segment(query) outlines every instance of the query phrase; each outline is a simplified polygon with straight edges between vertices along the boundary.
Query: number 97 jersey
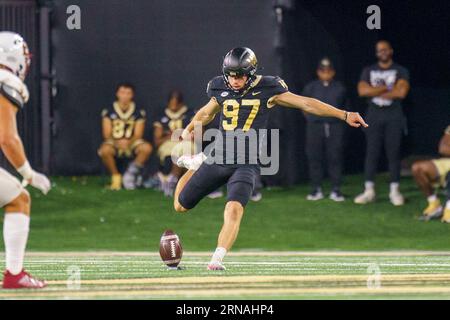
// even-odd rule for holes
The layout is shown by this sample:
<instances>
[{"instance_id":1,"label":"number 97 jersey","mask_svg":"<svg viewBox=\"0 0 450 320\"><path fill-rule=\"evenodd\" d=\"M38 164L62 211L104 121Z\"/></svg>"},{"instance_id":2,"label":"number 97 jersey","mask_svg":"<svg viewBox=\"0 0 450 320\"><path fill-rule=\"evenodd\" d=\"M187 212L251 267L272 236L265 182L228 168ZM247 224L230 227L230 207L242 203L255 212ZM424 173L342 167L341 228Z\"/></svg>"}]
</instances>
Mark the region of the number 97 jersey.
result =
<instances>
[{"instance_id":1,"label":"number 97 jersey","mask_svg":"<svg viewBox=\"0 0 450 320\"><path fill-rule=\"evenodd\" d=\"M224 132L240 129L245 132L251 129L257 130L266 128L267 126L269 109L274 106L271 101L274 96L288 91L288 87L281 78L272 76L260 76L259 74L249 87L242 92L237 93L228 87L221 76L216 77L209 82L207 89L208 97L215 98L221 106L220 126L220 130Z\"/></svg>"},{"instance_id":2,"label":"number 97 jersey","mask_svg":"<svg viewBox=\"0 0 450 320\"><path fill-rule=\"evenodd\" d=\"M217 77L210 81L208 85L207 92L208 96L215 99L221 107L219 128L222 136L222 143L217 139L214 145L215 147L215 158L226 164L257 164L260 152L261 142L264 137L264 133L259 130L267 128L269 112L273 105L273 97L288 91L286 84L279 77L267 76L257 76L246 90L238 92L230 89L225 83L223 77ZM257 141L246 143L247 135L255 137Z\"/></svg>"}]
</instances>

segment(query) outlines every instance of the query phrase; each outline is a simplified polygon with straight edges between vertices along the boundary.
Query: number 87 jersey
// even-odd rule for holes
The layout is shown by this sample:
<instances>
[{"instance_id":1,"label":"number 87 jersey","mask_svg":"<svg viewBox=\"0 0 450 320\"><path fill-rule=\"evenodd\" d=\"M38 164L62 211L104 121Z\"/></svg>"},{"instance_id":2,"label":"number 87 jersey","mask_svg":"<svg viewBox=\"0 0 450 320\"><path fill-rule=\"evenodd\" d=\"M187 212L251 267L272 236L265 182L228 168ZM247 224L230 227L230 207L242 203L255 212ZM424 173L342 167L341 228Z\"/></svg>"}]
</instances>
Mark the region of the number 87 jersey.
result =
<instances>
[{"instance_id":1,"label":"number 87 jersey","mask_svg":"<svg viewBox=\"0 0 450 320\"><path fill-rule=\"evenodd\" d=\"M288 87L281 78L272 76L264 76L258 75L248 88L239 92L235 92L228 87L221 76L216 77L209 82L207 89L208 97L215 98L221 107L220 126L220 130L224 132L240 129L245 132L251 129L257 130L266 128L267 126L269 109L273 107L271 100L274 96L288 91Z\"/></svg>"}]
</instances>

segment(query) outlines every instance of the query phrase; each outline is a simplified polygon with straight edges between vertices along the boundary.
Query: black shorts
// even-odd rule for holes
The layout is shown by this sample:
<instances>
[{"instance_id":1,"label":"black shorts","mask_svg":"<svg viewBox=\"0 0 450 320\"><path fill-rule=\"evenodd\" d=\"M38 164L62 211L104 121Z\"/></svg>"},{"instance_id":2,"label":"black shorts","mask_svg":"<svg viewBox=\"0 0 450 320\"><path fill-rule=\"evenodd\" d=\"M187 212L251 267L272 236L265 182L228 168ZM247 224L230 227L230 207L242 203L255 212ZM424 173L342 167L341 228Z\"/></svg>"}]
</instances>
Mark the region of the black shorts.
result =
<instances>
[{"instance_id":1,"label":"black shorts","mask_svg":"<svg viewBox=\"0 0 450 320\"><path fill-rule=\"evenodd\" d=\"M197 171L196 171L180 193L178 201L185 209L193 209L200 201L200 200L223 185L227 183L227 201L235 201L240 202L244 208L249 201L255 185L256 178L259 174L260 170L259 166L255 165L224 165L203 163Z\"/></svg>"}]
</instances>

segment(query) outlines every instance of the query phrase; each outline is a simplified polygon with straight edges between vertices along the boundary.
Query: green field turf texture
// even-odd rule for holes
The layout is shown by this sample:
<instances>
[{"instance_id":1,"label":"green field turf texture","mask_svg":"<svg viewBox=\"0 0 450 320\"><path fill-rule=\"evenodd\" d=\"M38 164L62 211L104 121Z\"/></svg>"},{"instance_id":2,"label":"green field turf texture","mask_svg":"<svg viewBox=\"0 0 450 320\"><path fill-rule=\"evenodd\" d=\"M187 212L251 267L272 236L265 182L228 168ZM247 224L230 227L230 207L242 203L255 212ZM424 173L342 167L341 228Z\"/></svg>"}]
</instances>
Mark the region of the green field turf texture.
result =
<instances>
[{"instance_id":1,"label":"green field turf texture","mask_svg":"<svg viewBox=\"0 0 450 320\"><path fill-rule=\"evenodd\" d=\"M206 299L381 299L450 299L450 255L402 256L326 256L278 256L274 255L266 256L231 256L226 259L227 272L207 272L205 268L208 261L208 256L185 255L182 264L185 269L181 271L168 271L157 255L137 256L94 255L84 256L79 253L72 256L64 255L41 254L37 256L30 255L25 264L28 271L51 282L45 290L0 290L0 299ZM368 288L367 282L370 265L376 265L380 272L380 282L378 287ZM392 279L388 277L402 277L414 276L413 280ZM277 280L263 280L264 276L276 276ZM88 283L89 280L106 280L100 283ZM74 271L78 272L79 277L73 278ZM294 290L289 294L279 290ZM182 280L186 278L190 276L190 283ZM80 280L79 285L74 287L76 280ZM342 276L351 276L346 281ZM441 278L426 278L428 275ZM304 276L301 280L293 277ZM114 279L121 279L117 283ZM155 284L152 280L159 280Z\"/></svg>"},{"instance_id":2,"label":"green field turf texture","mask_svg":"<svg viewBox=\"0 0 450 320\"><path fill-rule=\"evenodd\" d=\"M362 180L360 176L347 177L343 189L348 198L344 203L335 203L328 199L316 202L305 201L305 197L310 188L306 185L286 189L276 188L263 191L263 200L257 203L248 203L235 250L417 250L450 250L450 226L436 221L426 223L416 220L426 202L411 179L402 180L401 188L408 201L404 207L393 207L388 201L388 185L386 176L382 175L377 182L378 199L376 203L360 207L352 203L351 198L361 191ZM214 249L222 221L225 199L205 199L193 210L185 214L176 214L172 207L172 199L164 197L162 193L152 190L122 191L116 192L105 190L106 178L88 177L69 178L57 177L52 179L55 187L47 197L40 195L38 191L32 190L33 204L31 230L28 247L30 251L81 251L85 250L158 251L159 239L165 229L172 229L180 235L185 251L209 251Z\"/></svg>"}]
</instances>

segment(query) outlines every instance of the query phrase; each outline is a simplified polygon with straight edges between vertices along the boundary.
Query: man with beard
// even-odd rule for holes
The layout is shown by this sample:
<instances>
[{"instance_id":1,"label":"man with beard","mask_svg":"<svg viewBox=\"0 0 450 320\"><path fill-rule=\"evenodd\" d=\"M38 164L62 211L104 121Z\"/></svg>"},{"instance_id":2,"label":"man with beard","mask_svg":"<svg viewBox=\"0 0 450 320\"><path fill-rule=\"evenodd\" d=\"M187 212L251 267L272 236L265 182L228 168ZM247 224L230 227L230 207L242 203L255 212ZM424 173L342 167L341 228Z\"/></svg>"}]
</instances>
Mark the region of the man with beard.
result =
<instances>
[{"instance_id":1,"label":"man with beard","mask_svg":"<svg viewBox=\"0 0 450 320\"><path fill-rule=\"evenodd\" d=\"M364 68L358 87L359 96L368 98L367 122L372 125L365 129L367 144L365 163L365 191L355 198L354 202L360 204L366 204L375 200L375 191L374 184L376 172L382 147L385 149L390 176L390 190L389 197L392 204L396 206L404 205L404 198L399 190L400 170L400 150L402 137L405 126L405 120L402 108L402 101L408 94L410 87L408 70L393 61L393 49L390 43L384 39L376 43L376 55L379 61L375 64Z\"/></svg>"}]
</instances>

